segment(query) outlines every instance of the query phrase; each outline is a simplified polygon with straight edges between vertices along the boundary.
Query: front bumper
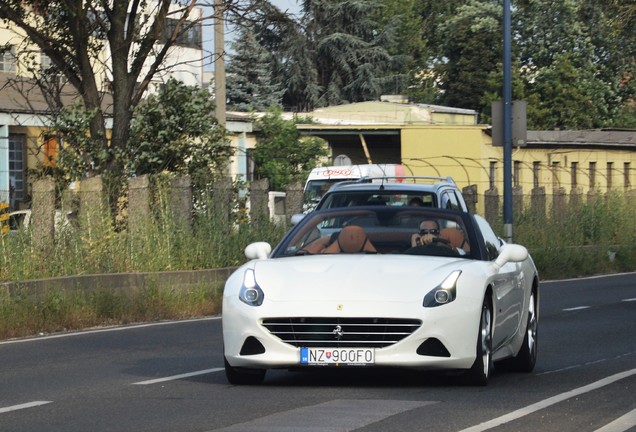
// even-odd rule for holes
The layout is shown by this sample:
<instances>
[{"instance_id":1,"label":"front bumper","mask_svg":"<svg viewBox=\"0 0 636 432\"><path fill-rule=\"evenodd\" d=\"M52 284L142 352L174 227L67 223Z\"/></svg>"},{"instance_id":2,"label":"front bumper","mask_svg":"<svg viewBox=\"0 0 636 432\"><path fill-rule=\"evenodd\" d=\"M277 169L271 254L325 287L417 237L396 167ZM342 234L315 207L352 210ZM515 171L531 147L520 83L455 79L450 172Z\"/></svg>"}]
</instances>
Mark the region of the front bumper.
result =
<instances>
[{"instance_id":1,"label":"front bumper","mask_svg":"<svg viewBox=\"0 0 636 432\"><path fill-rule=\"evenodd\" d=\"M223 332L225 356L230 366L268 369L304 367L300 363L300 348L284 342L269 332L262 322L265 318L298 317L371 317L417 319L423 323L414 332L395 344L375 350L375 367L398 367L418 369L468 369L474 364L481 308L481 304L471 299L458 299L446 305L433 308L425 308L418 304L401 302L379 304L375 302L359 301L342 304L311 302L265 302L262 306L254 307L244 304L235 297L225 297L223 303ZM444 355L423 355L421 345L434 339L442 344L446 351ZM254 344L254 338L262 347L259 354L244 348L246 343Z\"/></svg>"}]
</instances>

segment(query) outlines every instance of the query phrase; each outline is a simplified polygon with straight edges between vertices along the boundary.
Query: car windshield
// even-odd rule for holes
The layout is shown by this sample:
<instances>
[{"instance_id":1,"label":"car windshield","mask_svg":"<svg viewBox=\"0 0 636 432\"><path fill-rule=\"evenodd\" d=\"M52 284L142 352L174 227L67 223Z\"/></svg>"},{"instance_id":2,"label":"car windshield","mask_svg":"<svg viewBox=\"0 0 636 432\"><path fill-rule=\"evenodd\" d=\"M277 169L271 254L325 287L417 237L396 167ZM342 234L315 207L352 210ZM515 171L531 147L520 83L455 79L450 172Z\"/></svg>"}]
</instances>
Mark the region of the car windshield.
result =
<instances>
[{"instance_id":1,"label":"car windshield","mask_svg":"<svg viewBox=\"0 0 636 432\"><path fill-rule=\"evenodd\" d=\"M290 256L343 253L397 254L447 256L471 258L469 235L465 223L465 218L457 212L424 209L413 207L392 208L367 206L326 211L319 211L308 215L283 241L274 255L279 257Z\"/></svg>"},{"instance_id":2,"label":"car windshield","mask_svg":"<svg viewBox=\"0 0 636 432\"><path fill-rule=\"evenodd\" d=\"M330 187L334 184L343 181L343 179L324 179L320 180L310 180L305 187L304 198L305 203L318 202Z\"/></svg>"},{"instance_id":3,"label":"car windshield","mask_svg":"<svg viewBox=\"0 0 636 432\"><path fill-rule=\"evenodd\" d=\"M320 205L320 209L325 209L366 205L408 206L438 207L435 194L423 192L411 193L402 193L394 191L363 191L359 192L334 192L328 195Z\"/></svg>"}]
</instances>

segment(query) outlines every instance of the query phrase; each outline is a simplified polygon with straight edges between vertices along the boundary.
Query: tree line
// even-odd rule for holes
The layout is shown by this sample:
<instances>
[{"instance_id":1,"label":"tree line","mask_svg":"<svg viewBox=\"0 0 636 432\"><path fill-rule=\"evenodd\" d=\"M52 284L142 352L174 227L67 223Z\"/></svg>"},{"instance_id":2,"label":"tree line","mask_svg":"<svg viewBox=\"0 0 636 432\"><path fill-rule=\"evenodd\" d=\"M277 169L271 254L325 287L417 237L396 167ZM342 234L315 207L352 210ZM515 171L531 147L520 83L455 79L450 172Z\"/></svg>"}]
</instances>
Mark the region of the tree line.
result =
<instances>
[{"instance_id":1,"label":"tree line","mask_svg":"<svg viewBox=\"0 0 636 432\"><path fill-rule=\"evenodd\" d=\"M229 57L227 85L228 100L231 107L240 110L261 110L270 105L281 105L286 110L302 112L319 107L379 99L381 94L405 94L415 103L437 104L477 110L483 123L491 122L491 101L500 99L503 77L502 27L503 9L501 0L450 0L443 2L428 0L303 0L299 16L285 14L266 2L246 15ZM513 98L528 100L528 127L534 129L636 128L636 31L636 4L630 0L512 0Z\"/></svg>"},{"instance_id":2,"label":"tree line","mask_svg":"<svg viewBox=\"0 0 636 432\"><path fill-rule=\"evenodd\" d=\"M301 178L325 150L318 142L300 144L300 136L280 116L280 109L306 112L318 107L378 99L381 94L407 94L413 102L445 105L478 110L482 122L489 123L491 101L500 98L502 77L502 9L501 0L299 0L301 13L296 16L280 10L266 0L223 0L224 19L240 31L229 55L227 93L231 108L244 111L269 109L269 116L261 121L262 136L253 154L259 176L270 178L273 187L281 189L291 180ZM213 6L212 0L161 0L154 2L131 0L98 0L79 2L72 0L3 0L0 4L0 20L27 36L16 52L22 70L32 74L24 80L45 95L53 121L46 135L56 137L62 145L54 168L44 163L30 176L54 175L62 182L101 174L114 199L125 177L167 171L191 174L194 184L205 184L222 175L232 153L226 131L214 118L214 99L207 91L167 80L160 93L148 94L149 85L171 66L169 53L200 26L211 24L212 14L196 15L196 7ZM513 0L513 98L528 100L528 127L537 129L618 127L635 129L636 4L631 0ZM69 107L60 94L71 87L78 101ZM36 62L34 46L50 60L48 65ZM109 76L110 89L100 89L98 76ZM24 89L19 75L13 79ZM10 47L0 47L4 57Z\"/></svg>"}]
</instances>

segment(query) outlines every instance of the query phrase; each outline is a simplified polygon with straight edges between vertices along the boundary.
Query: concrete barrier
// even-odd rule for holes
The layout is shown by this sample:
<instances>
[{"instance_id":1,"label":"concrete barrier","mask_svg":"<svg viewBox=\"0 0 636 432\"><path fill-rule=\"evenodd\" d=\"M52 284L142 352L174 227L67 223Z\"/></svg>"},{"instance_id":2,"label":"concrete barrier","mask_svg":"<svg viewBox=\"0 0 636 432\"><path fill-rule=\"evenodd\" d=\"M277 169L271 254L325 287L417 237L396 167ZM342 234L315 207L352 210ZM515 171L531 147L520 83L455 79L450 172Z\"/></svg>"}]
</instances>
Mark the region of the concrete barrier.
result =
<instances>
[{"instance_id":1,"label":"concrete barrier","mask_svg":"<svg viewBox=\"0 0 636 432\"><path fill-rule=\"evenodd\" d=\"M227 267L227 268L187 271L150 272L146 273L123 273L71 276L32 280L0 283L0 287L12 296L26 291L37 298L44 295L50 290L80 291L86 294L100 290L131 291L148 287L187 289L193 286L199 286L203 284L211 284L218 285L221 292L225 282L229 276L238 267Z\"/></svg>"}]
</instances>

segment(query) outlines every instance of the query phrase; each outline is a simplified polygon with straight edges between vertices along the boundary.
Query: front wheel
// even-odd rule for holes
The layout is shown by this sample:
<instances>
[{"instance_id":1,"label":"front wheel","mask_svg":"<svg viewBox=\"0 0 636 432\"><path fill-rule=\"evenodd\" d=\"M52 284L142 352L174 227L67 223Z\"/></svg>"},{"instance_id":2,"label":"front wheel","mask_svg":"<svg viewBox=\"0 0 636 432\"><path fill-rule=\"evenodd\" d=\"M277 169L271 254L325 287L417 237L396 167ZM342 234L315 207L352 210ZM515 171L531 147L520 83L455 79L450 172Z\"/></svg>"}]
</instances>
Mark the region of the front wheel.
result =
<instances>
[{"instance_id":1,"label":"front wheel","mask_svg":"<svg viewBox=\"0 0 636 432\"><path fill-rule=\"evenodd\" d=\"M483 386L487 385L490 376L493 368L492 353L492 305L490 299L486 298L482 306L481 316L476 348L476 358L471 368L466 373L465 377L467 383L472 385Z\"/></svg>"},{"instance_id":2,"label":"front wheel","mask_svg":"<svg viewBox=\"0 0 636 432\"><path fill-rule=\"evenodd\" d=\"M266 373L266 369L258 369L246 368L232 367L224 357L225 374L228 381L234 385L257 385L262 383Z\"/></svg>"},{"instance_id":3,"label":"front wheel","mask_svg":"<svg viewBox=\"0 0 636 432\"><path fill-rule=\"evenodd\" d=\"M536 364L538 348L538 317L535 291L533 291L530 296L528 308L528 316L523 343L518 353L515 357L505 360L504 363L508 370L516 372L523 372L527 373L532 372Z\"/></svg>"}]
</instances>

